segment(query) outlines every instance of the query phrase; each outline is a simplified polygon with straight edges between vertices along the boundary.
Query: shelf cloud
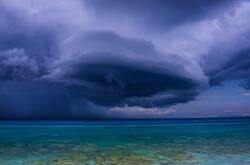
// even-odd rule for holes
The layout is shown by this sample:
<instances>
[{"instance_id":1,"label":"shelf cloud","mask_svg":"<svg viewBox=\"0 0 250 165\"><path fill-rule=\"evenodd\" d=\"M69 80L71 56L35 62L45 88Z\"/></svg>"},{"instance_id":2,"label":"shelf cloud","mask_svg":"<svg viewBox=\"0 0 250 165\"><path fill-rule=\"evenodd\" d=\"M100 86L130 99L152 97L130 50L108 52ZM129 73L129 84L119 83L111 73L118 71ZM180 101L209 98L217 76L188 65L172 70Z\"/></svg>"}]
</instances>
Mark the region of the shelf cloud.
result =
<instances>
[{"instance_id":1,"label":"shelf cloud","mask_svg":"<svg viewBox=\"0 0 250 165\"><path fill-rule=\"evenodd\" d=\"M240 79L250 79L250 22L249 18L250 12L250 2L246 0L231 2L221 0L217 1L208 1L192 0L188 2L167 0L140 0L136 1L128 0L123 1L109 0L105 1L97 0L77 0L67 1L57 0L51 1L47 0L39 1L28 0L24 1L12 0L6 1L0 0L0 96L5 99L0 99L1 118L37 118L45 119L60 118L64 119L71 118L112 118L112 111L122 116L127 112L118 107L127 107L128 113L143 115L145 108L151 110L144 115L156 112L156 116L167 112L159 112L152 108L160 108L194 101L200 93L227 80ZM249 83L246 81L245 90L249 90ZM14 102L18 102L20 106L10 106Z\"/></svg>"}]
</instances>

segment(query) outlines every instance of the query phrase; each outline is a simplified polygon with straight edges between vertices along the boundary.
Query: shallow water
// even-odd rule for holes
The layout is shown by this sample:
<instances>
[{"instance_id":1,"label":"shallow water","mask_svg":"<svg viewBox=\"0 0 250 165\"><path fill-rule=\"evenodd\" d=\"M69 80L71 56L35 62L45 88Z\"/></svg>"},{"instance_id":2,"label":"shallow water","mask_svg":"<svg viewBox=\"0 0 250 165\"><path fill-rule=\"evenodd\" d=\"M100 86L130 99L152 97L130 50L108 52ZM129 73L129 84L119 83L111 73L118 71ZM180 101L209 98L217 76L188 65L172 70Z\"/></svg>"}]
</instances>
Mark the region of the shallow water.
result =
<instances>
[{"instance_id":1,"label":"shallow water","mask_svg":"<svg viewBox=\"0 0 250 165\"><path fill-rule=\"evenodd\" d=\"M230 121L225 122L218 120L211 122L165 123L158 122L154 123L140 123L140 121L136 121L132 124L119 125L115 126L116 122L111 125L92 125L88 123L87 125L16 125L12 123L12 125L0 125L0 165L102 165L149 165L153 164L158 165L236 165L250 165L250 119Z\"/></svg>"}]
</instances>

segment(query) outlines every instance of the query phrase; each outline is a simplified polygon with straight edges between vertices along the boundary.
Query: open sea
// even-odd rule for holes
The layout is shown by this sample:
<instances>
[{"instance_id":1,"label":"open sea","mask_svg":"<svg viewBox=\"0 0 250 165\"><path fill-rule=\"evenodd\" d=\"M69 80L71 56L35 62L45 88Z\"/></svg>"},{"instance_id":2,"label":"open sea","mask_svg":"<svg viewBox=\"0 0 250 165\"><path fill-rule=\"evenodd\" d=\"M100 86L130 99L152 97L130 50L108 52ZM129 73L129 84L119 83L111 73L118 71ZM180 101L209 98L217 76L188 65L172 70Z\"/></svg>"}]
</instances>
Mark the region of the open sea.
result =
<instances>
[{"instance_id":1,"label":"open sea","mask_svg":"<svg viewBox=\"0 0 250 165\"><path fill-rule=\"evenodd\" d=\"M106 120L84 121L0 121L0 165L250 165L250 118L221 118L219 119L189 119L155 120Z\"/></svg>"}]
</instances>

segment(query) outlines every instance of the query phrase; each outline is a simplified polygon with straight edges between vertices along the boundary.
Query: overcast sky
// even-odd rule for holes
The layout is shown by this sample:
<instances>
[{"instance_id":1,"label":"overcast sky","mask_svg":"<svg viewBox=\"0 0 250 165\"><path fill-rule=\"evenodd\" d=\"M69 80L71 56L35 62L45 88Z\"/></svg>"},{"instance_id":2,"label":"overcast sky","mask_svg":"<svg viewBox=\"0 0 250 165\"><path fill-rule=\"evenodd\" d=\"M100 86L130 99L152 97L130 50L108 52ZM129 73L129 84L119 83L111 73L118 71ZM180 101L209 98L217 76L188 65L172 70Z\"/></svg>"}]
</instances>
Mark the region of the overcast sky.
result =
<instances>
[{"instance_id":1,"label":"overcast sky","mask_svg":"<svg viewBox=\"0 0 250 165\"><path fill-rule=\"evenodd\" d=\"M238 116L250 116L250 0L229 1L225 0L86 0L7 0L0 0L0 119L95 119L118 118L152 118L185 117L215 117Z\"/></svg>"}]
</instances>

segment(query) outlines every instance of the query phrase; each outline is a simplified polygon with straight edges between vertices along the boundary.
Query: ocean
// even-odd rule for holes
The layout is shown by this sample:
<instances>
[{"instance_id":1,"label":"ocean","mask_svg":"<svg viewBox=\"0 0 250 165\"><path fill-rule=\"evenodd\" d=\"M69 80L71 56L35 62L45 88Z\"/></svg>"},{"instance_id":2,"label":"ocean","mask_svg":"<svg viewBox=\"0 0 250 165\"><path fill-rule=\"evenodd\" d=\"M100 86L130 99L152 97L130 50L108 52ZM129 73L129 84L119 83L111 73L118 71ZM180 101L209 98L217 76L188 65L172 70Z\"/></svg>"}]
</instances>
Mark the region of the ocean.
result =
<instances>
[{"instance_id":1,"label":"ocean","mask_svg":"<svg viewBox=\"0 0 250 165\"><path fill-rule=\"evenodd\" d=\"M149 120L111 120L79 121L0 121L0 165L250 165L250 118L220 118L218 119L183 119Z\"/></svg>"}]
</instances>

